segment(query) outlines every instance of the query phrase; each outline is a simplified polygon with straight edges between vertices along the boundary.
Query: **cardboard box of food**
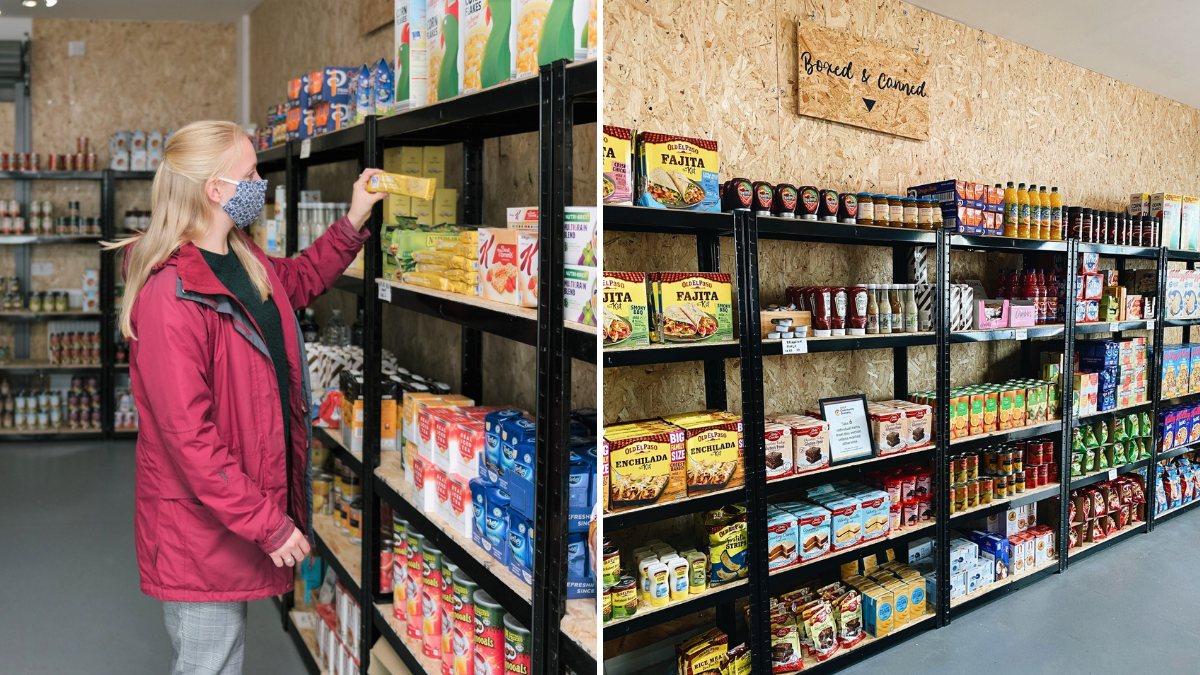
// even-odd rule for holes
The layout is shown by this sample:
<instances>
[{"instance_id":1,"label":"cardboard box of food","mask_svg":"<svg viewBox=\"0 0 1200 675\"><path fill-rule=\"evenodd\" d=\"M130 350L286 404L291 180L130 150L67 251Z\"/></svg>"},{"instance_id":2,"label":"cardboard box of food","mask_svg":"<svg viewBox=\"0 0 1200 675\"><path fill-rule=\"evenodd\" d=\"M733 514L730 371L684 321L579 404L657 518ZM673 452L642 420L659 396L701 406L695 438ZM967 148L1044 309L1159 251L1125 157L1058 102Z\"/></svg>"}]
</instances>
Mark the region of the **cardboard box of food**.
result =
<instances>
[{"instance_id":1,"label":"cardboard box of food","mask_svg":"<svg viewBox=\"0 0 1200 675\"><path fill-rule=\"evenodd\" d=\"M475 0L462 3L460 34L458 41L459 63L463 69L462 84L462 93L471 93L508 81L514 67L514 56L510 47L512 25L507 15L501 18L494 15L499 7L491 0ZM505 2L502 7L509 8Z\"/></svg>"},{"instance_id":2,"label":"cardboard box of food","mask_svg":"<svg viewBox=\"0 0 1200 675\"><path fill-rule=\"evenodd\" d=\"M1172 248L1180 249L1180 237L1182 202L1182 195L1159 192L1151 196L1150 215L1161 219L1160 232L1162 245Z\"/></svg>"},{"instance_id":3,"label":"cardboard box of food","mask_svg":"<svg viewBox=\"0 0 1200 675\"><path fill-rule=\"evenodd\" d=\"M538 237L527 232L497 228L480 228L479 233L478 256L482 284L483 298L518 306L537 307Z\"/></svg>"}]
</instances>

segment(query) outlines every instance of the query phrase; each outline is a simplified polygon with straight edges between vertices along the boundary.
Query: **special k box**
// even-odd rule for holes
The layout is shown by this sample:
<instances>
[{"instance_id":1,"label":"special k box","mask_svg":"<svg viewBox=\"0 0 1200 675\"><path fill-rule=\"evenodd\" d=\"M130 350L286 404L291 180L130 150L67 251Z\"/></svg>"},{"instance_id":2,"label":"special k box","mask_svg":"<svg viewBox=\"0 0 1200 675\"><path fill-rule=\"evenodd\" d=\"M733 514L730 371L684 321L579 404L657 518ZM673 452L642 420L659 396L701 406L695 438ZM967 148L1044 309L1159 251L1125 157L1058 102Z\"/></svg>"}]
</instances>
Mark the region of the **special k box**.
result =
<instances>
[{"instance_id":1,"label":"special k box","mask_svg":"<svg viewBox=\"0 0 1200 675\"><path fill-rule=\"evenodd\" d=\"M1180 248L1188 250L1200 250L1200 198L1189 196L1181 196L1180 232Z\"/></svg>"},{"instance_id":2,"label":"special k box","mask_svg":"<svg viewBox=\"0 0 1200 675\"><path fill-rule=\"evenodd\" d=\"M1157 193L1151 196L1151 215L1161 219L1160 233L1162 245L1172 248L1180 248L1180 236L1182 201L1181 195L1166 193Z\"/></svg>"},{"instance_id":3,"label":"special k box","mask_svg":"<svg viewBox=\"0 0 1200 675\"><path fill-rule=\"evenodd\" d=\"M482 295L484 299L520 306L537 307L537 278L539 271L538 241L537 234L519 230L496 228L481 228L479 232L478 255L480 268Z\"/></svg>"}]
</instances>

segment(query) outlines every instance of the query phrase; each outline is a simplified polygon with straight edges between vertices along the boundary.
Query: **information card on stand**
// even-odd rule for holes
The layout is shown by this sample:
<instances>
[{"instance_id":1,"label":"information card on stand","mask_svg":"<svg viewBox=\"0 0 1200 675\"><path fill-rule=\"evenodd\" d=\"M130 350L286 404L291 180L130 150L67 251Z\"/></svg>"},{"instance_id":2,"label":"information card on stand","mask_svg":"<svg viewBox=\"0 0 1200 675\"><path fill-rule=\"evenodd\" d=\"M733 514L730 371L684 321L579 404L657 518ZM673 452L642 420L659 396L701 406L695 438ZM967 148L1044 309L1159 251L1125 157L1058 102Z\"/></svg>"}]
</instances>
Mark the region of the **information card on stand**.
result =
<instances>
[{"instance_id":1,"label":"information card on stand","mask_svg":"<svg viewBox=\"0 0 1200 675\"><path fill-rule=\"evenodd\" d=\"M833 464L875 456L875 447L866 408L866 400L864 394L846 397L820 400L820 404L824 420L830 424L830 459Z\"/></svg>"}]
</instances>

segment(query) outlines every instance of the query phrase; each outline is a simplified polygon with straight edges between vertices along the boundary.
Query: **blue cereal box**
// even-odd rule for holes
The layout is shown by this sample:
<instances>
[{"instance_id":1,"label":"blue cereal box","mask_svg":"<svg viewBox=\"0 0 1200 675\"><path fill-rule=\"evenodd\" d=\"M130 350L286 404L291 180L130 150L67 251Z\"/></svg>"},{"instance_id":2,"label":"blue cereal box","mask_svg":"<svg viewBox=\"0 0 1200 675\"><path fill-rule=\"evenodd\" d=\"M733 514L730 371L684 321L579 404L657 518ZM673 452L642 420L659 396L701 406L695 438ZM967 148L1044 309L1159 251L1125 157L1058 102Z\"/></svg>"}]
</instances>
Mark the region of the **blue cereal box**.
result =
<instances>
[{"instance_id":1,"label":"blue cereal box","mask_svg":"<svg viewBox=\"0 0 1200 675\"><path fill-rule=\"evenodd\" d=\"M309 100L311 104L324 103L342 103L347 104L351 102L351 91L356 73L356 69L349 67L326 67L321 71L311 74L310 79L320 74L320 80L315 82L315 86L309 86Z\"/></svg>"},{"instance_id":2,"label":"blue cereal box","mask_svg":"<svg viewBox=\"0 0 1200 675\"><path fill-rule=\"evenodd\" d=\"M358 69L356 79L354 109L354 123L363 123L367 116L374 114L375 109L373 71L369 65L365 64Z\"/></svg>"},{"instance_id":3,"label":"blue cereal box","mask_svg":"<svg viewBox=\"0 0 1200 675\"><path fill-rule=\"evenodd\" d=\"M374 114L378 116L385 116L394 113L394 76L391 65L387 59L381 59L373 68L374 94Z\"/></svg>"},{"instance_id":4,"label":"blue cereal box","mask_svg":"<svg viewBox=\"0 0 1200 675\"><path fill-rule=\"evenodd\" d=\"M719 161L717 141L689 138L677 135L642 132L637 135L635 147L636 184L634 198L635 205L672 210L693 211L720 211L719 174Z\"/></svg>"}]
</instances>

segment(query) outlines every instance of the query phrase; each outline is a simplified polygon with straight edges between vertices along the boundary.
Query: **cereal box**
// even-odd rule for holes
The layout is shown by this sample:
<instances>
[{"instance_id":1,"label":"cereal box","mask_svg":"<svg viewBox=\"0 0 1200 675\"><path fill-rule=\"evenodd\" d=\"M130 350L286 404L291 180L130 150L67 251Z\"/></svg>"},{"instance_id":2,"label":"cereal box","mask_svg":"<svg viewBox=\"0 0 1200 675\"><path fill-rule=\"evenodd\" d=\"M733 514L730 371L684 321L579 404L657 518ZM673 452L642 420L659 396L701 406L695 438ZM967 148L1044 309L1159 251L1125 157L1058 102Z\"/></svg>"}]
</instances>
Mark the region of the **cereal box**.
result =
<instances>
[{"instance_id":1,"label":"cereal box","mask_svg":"<svg viewBox=\"0 0 1200 675\"><path fill-rule=\"evenodd\" d=\"M462 92L467 93L481 90L510 80L514 65L511 44L511 15L507 1L499 3L489 0L464 0L461 8L462 18L459 45L460 55L459 59L463 69Z\"/></svg>"},{"instance_id":2,"label":"cereal box","mask_svg":"<svg viewBox=\"0 0 1200 675\"><path fill-rule=\"evenodd\" d=\"M366 117L373 114L375 107L373 70L369 64L365 64L357 70L354 103L354 123L359 124L365 122Z\"/></svg>"},{"instance_id":3,"label":"cereal box","mask_svg":"<svg viewBox=\"0 0 1200 675\"><path fill-rule=\"evenodd\" d=\"M569 265L596 266L598 259L596 251L599 221L598 213L596 207L584 206L569 206L565 208L565 226L564 236L566 252L565 263Z\"/></svg>"},{"instance_id":4,"label":"cereal box","mask_svg":"<svg viewBox=\"0 0 1200 675\"><path fill-rule=\"evenodd\" d=\"M609 449L609 469L610 509L615 510L648 505L679 498L687 494L684 473L684 431L679 429L623 435L610 439L606 430L606 439Z\"/></svg>"},{"instance_id":5,"label":"cereal box","mask_svg":"<svg viewBox=\"0 0 1200 675\"><path fill-rule=\"evenodd\" d=\"M575 45L579 43L574 25L575 2L544 0L512 0L512 18L513 28L510 44L514 59L513 79L537 76L538 67L561 59L572 60L576 54Z\"/></svg>"},{"instance_id":6,"label":"cereal box","mask_svg":"<svg viewBox=\"0 0 1200 675\"><path fill-rule=\"evenodd\" d=\"M520 306L537 307L536 289L538 269L538 240L537 235L522 231L498 228L480 228L479 233L478 255L484 299Z\"/></svg>"},{"instance_id":7,"label":"cereal box","mask_svg":"<svg viewBox=\"0 0 1200 675\"><path fill-rule=\"evenodd\" d=\"M602 281L602 300L603 306L602 327L604 335L603 348L608 349L635 348L648 346L650 342L649 313L647 298L646 275L640 272L614 272L604 271Z\"/></svg>"},{"instance_id":8,"label":"cereal box","mask_svg":"<svg viewBox=\"0 0 1200 675\"><path fill-rule=\"evenodd\" d=\"M730 340L733 336L732 288L730 273L705 272L685 273L660 272L651 274L651 338L657 342L688 343Z\"/></svg>"},{"instance_id":9,"label":"cereal box","mask_svg":"<svg viewBox=\"0 0 1200 675\"><path fill-rule=\"evenodd\" d=\"M374 114L380 116L391 115L394 111L394 101L393 97L395 92L394 75L391 64L388 59L382 58L374 65L372 71L372 77L374 84Z\"/></svg>"},{"instance_id":10,"label":"cereal box","mask_svg":"<svg viewBox=\"0 0 1200 675\"><path fill-rule=\"evenodd\" d=\"M1151 215L1157 218L1161 218L1160 232L1162 245L1171 248L1180 248L1180 236L1182 201L1182 196L1177 194L1163 193L1157 193L1151 196Z\"/></svg>"},{"instance_id":11,"label":"cereal box","mask_svg":"<svg viewBox=\"0 0 1200 675\"><path fill-rule=\"evenodd\" d=\"M455 97L462 92L462 73L461 52L458 48L459 34L459 12L461 4L458 0L428 0L426 16L427 33L426 40L428 55L427 94L427 103L433 103Z\"/></svg>"},{"instance_id":12,"label":"cereal box","mask_svg":"<svg viewBox=\"0 0 1200 675\"><path fill-rule=\"evenodd\" d=\"M1189 196L1181 196L1180 226L1180 248L1188 250L1200 250L1200 198Z\"/></svg>"},{"instance_id":13,"label":"cereal box","mask_svg":"<svg viewBox=\"0 0 1200 675\"><path fill-rule=\"evenodd\" d=\"M394 75L395 79L394 106L397 111L418 107L425 104L427 100L426 88L427 66L426 39L426 0L395 0L395 56Z\"/></svg>"},{"instance_id":14,"label":"cereal box","mask_svg":"<svg viewBox=\"0 0 1200 675\"><path fill-rule=\"evenodd\" d=\"M596 290L598 272L597 268L572 265L564 265L564 320L571 321L589 326L596 326L597 309ZM536 306L536 273L534 273L528 283L528 287L523 293L533 296L534 306Z\"/></svg>"},{"instance_id":15,"label":"cereal box","mask_svg":"<svg viewBox=\"0 0 1200 675\"><path fill-rule=\"evenodd\" d=\"M718 179L719 163L716 141L689 138L675 135L643 132L638 134L635 147L636 175L635 204L657 208L698 211L720 211L720 200Z\"/></svg>"},{"instance_id":16,"label":"cereal box","mask_svg":"<svg viewBox=\"0 0 1200 675\"><path fill-rule=\"evenodd\" d=\"M628 204L632 203L633 183L633 135L630 129L613 126L603 125L602 201L606 204Z\"/></svg>"}]
</instances>

